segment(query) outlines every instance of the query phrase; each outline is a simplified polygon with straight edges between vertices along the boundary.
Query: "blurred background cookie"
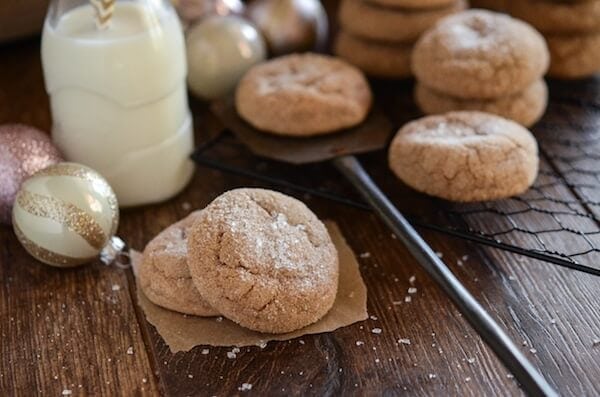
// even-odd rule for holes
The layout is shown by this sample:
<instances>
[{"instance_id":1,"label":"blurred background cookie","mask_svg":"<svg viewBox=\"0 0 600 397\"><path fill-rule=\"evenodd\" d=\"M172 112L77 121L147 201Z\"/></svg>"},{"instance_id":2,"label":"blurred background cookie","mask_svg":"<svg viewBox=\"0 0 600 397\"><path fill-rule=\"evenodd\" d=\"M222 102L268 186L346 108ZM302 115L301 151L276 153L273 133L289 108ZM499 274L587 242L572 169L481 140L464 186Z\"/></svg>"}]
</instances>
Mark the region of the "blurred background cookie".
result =
<instances>
[{"instance_id":1,"label":"blurred background cookie","mask_svg":"<svg viewBox=\"0 0 600 397\"><path fill-rule=\"evenodd\" d=\"M383 78L404 78L411 75L410 68L410 57L413 46L400 43L387 43L360 38L344 31L340 31L335 40L333 53L359 68L368 75Z\"/></svg>"},{"instance_id":2,"label":"blurred background cookie","mask_svg":"<svg viewBox=\"0 0 600 397\"><path fill-rule=\"evenodd\" d=\"M245 327L259 332L284 333L300 329L321 319L333 307L338 285L338 254L323 223L300 201L276 192L260 189L236 189L223 194L205 208L191 229L189 241L189 265L194 282L203 297L226 317Z\"/></svg>"},{"instance_id":3,"label":"blurred background cookie","mask_svg":"<svg viewBox=\"0 0 600 397\"><path fill-rule=\"evenodd\" d=\"M523 193L533 184L538 172L538 149L536 140L528 130L513 121L486 113L465 111L425 117L407 124L399 130L392 142L389 151L389 165L398 178L411 187L423 193L453 201L468 202L500 199Z\"/></svg>"},{"instance_id":4,"label":"blurred background cookie","mask_svg":"<svg viewBox=\"0 0 600 397\"><path fill-rule=\"evenodd\" d=\"M482 10L468 10L446 18L422 35L414 49L412 59L412 68L418 82L415 91L415 100L425 114L441 113L454 110L478 110L491 112L514 120L528 127L538 120L544 112L547 104L547 88L543 78L549 63L549 53L543 37L530 25L504 14Z\"/></svg>"},{"instance_id":5,"label":"blurred background cookie","mask_svg":"<svg viewBox=\"0 0 600 397\"><path fill-rule=\"evenodd\" d=\"M255 66L244 75L237 88L235 102L239 115L256 128L274 134L296 136L307 136L330 133L359 124L365 119L371 107L372 97L369 85L361 71L355 67L339 59L330 56L307 53L282 56Z\"/></svg>"},{"instance_id":6,"label":"blurred background cookie","mask_svg":"<svg viewBox=\"0 0 600 397\"><path fill-rule=\"evenodd\" d=\"M200 210L180 221L168 227L156 236L145 248L142 261L139 270L140 285L146 297L154 303L160 306L177 312L201 316L215 316L220 315L199 294L192 281L187 262L187 237L188 229L200 215Z\"/></svg>"},{"instance_id":7,"label":"blurred background cookie","mask_svg":"<svg viewBox=\"0 0 600 397\"><path fill-rule=\"evenodd\" d=\"M546 38L551 55L552 60L548 74L553 77L573 79L591 76L596 73L600 72L600 33L592 33L588 34L568 35L558 35L548 34Z\"/></svg>"},{"instance_id":8,"label":"blurred background cookie","mask_svg":"<svg viewBox=\"0 0 600 397\"><path fill-rule=\"evenodd\" d=\"M444 17L465 9L467 5L466 0L342 0L338 14L340 26L335 43L334 50L335 54L358 67L367 74L375 77L395 79L410 77L412 72L407 66L414 43L422 33Z\"/></svg>"},{"instance_id":9,"label":"blurred background cookie","mask_svg":"<svg viewBox=\"0 0 600 397\"><path fill-rule=\"evenodd\" d=\"M412 59L412 67L416 77L421 83L440 92L466 99L488 99L517 93L541 77L547 69L549 60L548 51L543 37L529 25L504 14L481 10L469 10L443 19L434 27L423 34L415 46Z\"/></svg>"},{"instance_id":10,"label":"blurred background cookie","mask_svg":"<svg viewBox=\"0 0 600 397\"><path fill-rule=\"evenodd\" d=\"M474 110L486 112L498 115L515 121L525 126L531 126L541 118L547 106L548 96L548 89L544 80L540 78L522 91L515 94L487 100L457 98L453 96L444 94L428 88L424 84L417 83L415 90L415 100L422 111L426 114L437 114L460 110Z\"/></svg>"}]
</instances>

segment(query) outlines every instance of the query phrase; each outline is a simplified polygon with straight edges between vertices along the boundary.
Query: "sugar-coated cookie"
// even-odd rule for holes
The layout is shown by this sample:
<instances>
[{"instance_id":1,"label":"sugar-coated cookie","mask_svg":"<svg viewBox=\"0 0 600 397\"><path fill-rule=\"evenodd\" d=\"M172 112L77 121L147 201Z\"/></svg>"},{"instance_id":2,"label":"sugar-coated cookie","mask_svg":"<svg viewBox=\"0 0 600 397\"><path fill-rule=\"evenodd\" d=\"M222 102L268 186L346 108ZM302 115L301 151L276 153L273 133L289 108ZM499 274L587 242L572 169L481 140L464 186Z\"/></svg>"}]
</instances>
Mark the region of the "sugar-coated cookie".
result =
<instances>
[{"instance_id":1,"label":"sugar-coated cookie","mask_svg":"<svg viewBox=\"0 0 600 397\"><path fill-rule=\"evenodd\" d=\"M199 294L192 281L187 262L187 237L188 229L200 215L199 210L180 221L168 227L155 237L145 248L139 271L140 286L148 299L159 306L172 310L183 313L201 316L215 316L219 314Z\"/></svg>"},{"instance_id":2,"label":"sugar-coated cookie","mask_svg":"<svg viewBox=\"0 0 600 397\"><path fill-rule=\"evenodd\" d=\"M271 333L285 333L300 329L321 319L332 307L337 292L339 271L337 251L323 223L300 201L280 193L261 189L236 189L223 194L206 207L191 229L188 244L190 270L195 284L203 297L215 308L230 320L255 331Z\"/></svg>"},{"instance_id":3,"label":"sugar-coated cookie","mask_svg":"<svg viewBox=\"0 0 600 397\"><path fill-rule=\"evenodd\" d=\"M294 136L307 136L330 133L359 124L366 118L371 106L372 96L368 82L360 70L340 59L329 56L308 53L283 56L255 66L249 70L239 83L236 93L235 103L239 115L256 128L270 133Z\"/></svg>"},{"instance_id":4,"label":"sugar-coated cookie","mask_svg":"<svg viewBox=\"0 0 600 397\"><path fill-rule=\"evenodd\" d=\"M438 8L415 9L382 7L363 0L343 0L339 9L339 21L343 29L357 36L377 40L393 42L413 42L426 30L442 18L465 9L467 5L466 0L455 0L449 6Z\"/></svg>"},{"instance_id":5,"label":"sugar-coated cookie","mask_svg":"<svg viewBox=\"0 0 600 397\"><path fill-rule=\"evenodd\" d=\"M393 172L405 183L418 191L445 199L462 202L493 200L520 194L527 190L535 180L538 170L538 149L536 140L528 130L516 123L498 116L480 112L464 111L426 117L409 123L402 127L393 140L389 152L389 165Z\"/></svg>"},{"instance_id":6,"label":"sugar-coated cookie","mask_svg":"<svg viewBox=\"0 0 600 397\"><path fill-rule=\"evenodd\" d=\"M415 9L439 8L452 5L456 0L365 0L371 3L376 5L395 8Z\"/></svg>"},{"instance_id":7,"label":"sugar-coated cookie","mask_svg":"<svg viewBox=\"0 0 600 397\"><path fill-rule=\"evenodd\" d=\"M416 78L427 86L440 92L462 98L480 99L491 98L514 94L524 89L542 76L548 68L549 54L543 37L529 25L507 15L483 10L470 10L445 18L420 38L412 53L412 68Z\"/></svg>"},{"instance_id":8,"label":"sugar-coated cookie","mask_svg":"<svg viewBox=\"0 0 600 397\"><path fill-rule=\"evenodd\" d=\"M600 72L600 33L592 34L568 35L547 35L546 38L551 55L551 64L548 74L553 77L569 79L574 79L588 77Z\"/></svg>"},{"instance_id":9,"label":"sugar-coated cookie","mask_svg":"<svg viewBox=\"0 0 600 397\"><path fill-rule=\"evenodd\" d=\"M334 45L334 53L360 69L368 75L376 77L387 78L405 78L411 76L410 61L410 56L412 49L411 45L400 43L385 43L362 39L346 32L341 30L336 37Z\"/></svg>"},{"instance_id":10,"label":"sugar-coated cookie","mask_svg":"<svg viewBox=\"0 0 600 397\"><path fill-rule=\"evenodd\" d=\"M600 0L595 0L583 2L550 1L546 0L518 0L518 1L507 1L507 11L517 18L527 21L537 29L542 32L555 34L560 33L581 33L600 32Z\"/></svg>"},{"instance_id":11,"label":"sugar-coated cookie","mask_svg":"<svg viewBox=\"0 0 600 397\"><path fill-rule=\"evenodd\" d=\"M422 111L426 114L438 114L461 110L474 110L486 112L498 115L513 120L527 127L532 125L540 119L546 109L548 98L548 89L544 79L539 79L522 91L515 94L494 99L462 99L447 95L428 88L422 84L417 83L415 90L415 99Z\"/></svg>"}]
</instances>

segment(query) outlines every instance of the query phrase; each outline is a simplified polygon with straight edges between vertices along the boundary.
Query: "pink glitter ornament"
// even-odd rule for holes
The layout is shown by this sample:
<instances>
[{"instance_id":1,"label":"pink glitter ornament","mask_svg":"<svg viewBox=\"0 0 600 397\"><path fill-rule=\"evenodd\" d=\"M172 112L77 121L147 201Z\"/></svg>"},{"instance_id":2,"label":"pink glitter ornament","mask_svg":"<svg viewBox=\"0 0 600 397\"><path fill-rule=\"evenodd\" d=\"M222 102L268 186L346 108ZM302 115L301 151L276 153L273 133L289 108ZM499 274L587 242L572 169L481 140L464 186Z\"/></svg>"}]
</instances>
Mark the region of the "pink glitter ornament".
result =
<instances>
[{"instance_id":1,"label":"pink glitter ornament","mask_svg":"<svg viewBox=\"0 0 600 397\"><path fill-rule=\"evenodd\" d=\"M36 172L58 162L62 161L62 157L51 141L48 135L33 127L19 124L0 125L0 223L11 224L12 207L16 196L24 180Z\"/></svg>"}]
</instances>

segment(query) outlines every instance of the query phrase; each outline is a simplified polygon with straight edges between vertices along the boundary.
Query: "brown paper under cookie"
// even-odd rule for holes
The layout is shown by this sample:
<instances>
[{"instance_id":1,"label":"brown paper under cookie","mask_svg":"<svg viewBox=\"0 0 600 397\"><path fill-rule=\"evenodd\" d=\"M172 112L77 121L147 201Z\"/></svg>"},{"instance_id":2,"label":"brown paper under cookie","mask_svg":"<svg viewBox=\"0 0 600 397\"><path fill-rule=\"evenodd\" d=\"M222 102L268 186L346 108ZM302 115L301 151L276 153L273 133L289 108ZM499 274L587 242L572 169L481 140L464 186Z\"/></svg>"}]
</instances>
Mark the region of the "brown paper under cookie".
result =
<instances>
[{"instance_id":1,"label":"brown paper under cookie","mask_svg":"<svg viewBox=\"0 0 600 397\"><path fill-rule=\"evenodd\" d=\"M316 323L297 331L285 334L263 334L246 329L224 318L220 321L216 318L204 318L180 314L160 307L150 302L143 294L141 288L137 288L138 301L145 314L147 321L153 324L172 352L187 351L198 345L225 346L234 346L241 347L246 346L261 345L269 341L293 339L304 335L331 332L339 328L350 325L356 322L366 320L368 316L366 307L367 293L366 287L362 279L354 253L347 244L335 222L325 222L333 242L339 253L340 274L338 292L333 307L326 316ZM141 254L132 251L132 264L135 272Z\"/></svg>"}]
</instances>

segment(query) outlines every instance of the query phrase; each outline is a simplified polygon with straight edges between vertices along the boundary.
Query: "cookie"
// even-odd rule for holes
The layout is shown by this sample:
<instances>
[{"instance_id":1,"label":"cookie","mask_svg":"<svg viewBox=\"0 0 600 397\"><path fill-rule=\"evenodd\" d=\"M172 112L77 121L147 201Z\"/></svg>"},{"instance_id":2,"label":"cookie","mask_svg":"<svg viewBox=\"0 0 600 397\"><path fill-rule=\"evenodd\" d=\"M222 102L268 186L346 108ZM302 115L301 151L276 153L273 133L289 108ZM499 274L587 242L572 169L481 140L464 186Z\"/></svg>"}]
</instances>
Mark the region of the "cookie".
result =
<instances>
[{"instance_id":1,"label":"cookie","mask_svg":"<svg viewBox=\"0 0 600 397\"><path fill-rule=\"evenodd\" d=\"M442 7L446 7L452 5L456 0L366 0L370 3L376 5L395 8L416 9L438 8Z\"/></svg>"},{"instance_id":2,"label":"cookie","mask_svg":"<svg viewBox=\"0 0 600 397\"><path fill-rule=\"evenodd\" d=\"M206 300L227 318L245 327L256 331L270 333L285 333L300 329L321 319L332 307L337 291L339 273L337 252L323 223L300 201L276 192L260 189L236 189L223 194L203 210L198 220L191 229L188 244L190 269L195 285Z\"/></svg>"},{"instance_id":3,"label":"cookie","mask_svg":"<svg viewBox=\"0 0 600 397\"><path fill-rule=\"evenodd\" d=\"M461 98L474 99L494 98L514 94L524 89L542 76L548 68L549 54L543 37L529 25L507 15L483 10L469 10L444 19L420 38L412 52L412 69L417 79L427 86L440 92Z\"/></svg>"},{"instance_id":4,"label":"cookie","mask_svg":"<svg viewBox=\"0 0 600 397\"><path fill-rule=\"evenodd\" d=\"M423 193L453 201L466 202L501 199L525 192L535 180L538 170L538 149L536 140L529 131L517 123L488 113L466 111L426 117L406 124L397 134L393 140L389 152L389 165L398 178L411 187Z\"/></svg>"},{"instance_id":5,"label":"cookie","mask_svg":"<svg viewBox=\"0 0 600 397\"><path fill-rule=\"evenodd\" d=\"M571 79L588 77L600 72L600 33L582 35L547 35L546 38L551 55L551 64L548 74L553 77Z\"/></svg>"},{"instance_id":6,"label":"cookie","mask_svg":"<svg viewBox=\"0 0 600 397\"><path fill-rule=\"evenodd\" d=\"M548 89L544 79L539 79L524 90L515 94L494 99L480 100L455 98L428 88L422 84L417 83L415 90L415 99L422 111L426 114L438 114L460 110L474 110L486 112L498 115L515 121L525 126L531 126L540 119L546 109L548 97Z\"/></svg>"},{"instance_id":7,"label":"cookie","mask_svg":"<svg viewBox=\"0 0 600 397\"><path fill-rule=\"evenodd\" d=\"M362 72L355 67L339 59L329 56L308 53L283 56L253 67L247 72L238 85L235 101L237 110L240 116L256 128L270 133L293 136L308 136L330 133L359 124L367 117L372 101L371 90Z\"/></svg>"},{"instance_id":8,"label":"cookie","mask_svg":"<svg viewBox=\"0 0 600 397\"><path fill-rule=\"evenodd\" d=\"M334 53L345 60L362 70L366 74L371 76L385 78L405 78L411 76L410 63L410 55L412 50L412 46L400 43L386 43L367 40L359 38L341 30L336 37L334 45Z\"/></svg>"},{"instance_id":9,"label":"cookie","mask_svg":"<svg viewBox=\"0 0 600 397\"><path fill-rule=\"evenodd\" d=\"M507 10L514 16L528 22L541 32L554 34L563 33L581 33L600 32L600 0L596 0L584 2L565 2L541 0L520 0L507 2Z\"/></svg>"},{"instance_id":10,"label":"cookie","mask_svg":"<svg viewBox=\"0 0 600 397\"><path fill-rule=\"evenodd\" d=\"M213 316L220 315L199 294L192 281L187 262L187 230L199 217L201 211L197 211L180 221L168 227L155 237L145 248L142 261L139 270L139 279L141 288L148 299L159 306L178 312L200 316Z\"/></svg>"},{"instance_id":11,"label":"cookie","mask_svg":"<svg viewBox=\"0 0 600 397\"><path fill-rule=\"evenodd\" d=\"M449 6L440 8L411 9L383 7L370 3L364 0L343 0L340 6L338 19L343 29L357 36L374 40L394 42L413 42L426 30L442 18L465 9L467 5L466 0L455 0Z\"/></svg>"}]
</instances>

